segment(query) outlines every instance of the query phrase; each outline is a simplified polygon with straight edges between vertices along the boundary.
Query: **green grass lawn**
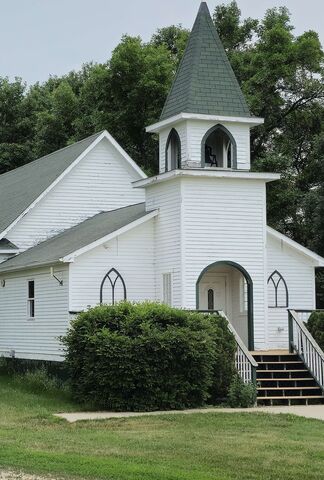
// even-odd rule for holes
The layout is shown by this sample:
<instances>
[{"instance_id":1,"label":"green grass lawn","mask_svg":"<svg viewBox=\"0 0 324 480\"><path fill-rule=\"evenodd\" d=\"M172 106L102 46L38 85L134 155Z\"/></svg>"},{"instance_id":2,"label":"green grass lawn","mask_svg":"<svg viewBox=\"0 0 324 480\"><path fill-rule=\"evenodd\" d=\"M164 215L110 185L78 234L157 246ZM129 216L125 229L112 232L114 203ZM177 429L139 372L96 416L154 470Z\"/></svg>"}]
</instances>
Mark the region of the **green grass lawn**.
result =
<instances>
[{"instance_id":1,"label":"green grass lawn","mask_svg":"<svg viewBox=\"0 0 324 480\"><path fill-rule=\"evenodd\" d=\"M301 478L309 480L324 478L324 422L285 415L247 414L210 414L170 415L99 421L91 421L69 424L52 416L52 412L72 411L78 408L66 399L53 396L33 394L16 385L6 377L0 377L0 467L60 476L112 480L172 480L211 480L230 479L295 480Z\"/></svg>"}]
</instances>

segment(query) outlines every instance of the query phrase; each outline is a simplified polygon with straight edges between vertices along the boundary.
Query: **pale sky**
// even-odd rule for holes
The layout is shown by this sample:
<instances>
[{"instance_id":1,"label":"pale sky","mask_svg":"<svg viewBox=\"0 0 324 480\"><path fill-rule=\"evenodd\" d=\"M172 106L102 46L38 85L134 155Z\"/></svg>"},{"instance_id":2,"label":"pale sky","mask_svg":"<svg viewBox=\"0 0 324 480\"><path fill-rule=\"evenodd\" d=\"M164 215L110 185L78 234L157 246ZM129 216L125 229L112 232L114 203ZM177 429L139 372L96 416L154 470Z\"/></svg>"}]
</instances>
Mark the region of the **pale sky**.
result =
<instances>
[{"instance_id":1,"label":"pale sky","mask_svg":"<svg viewBox=\"0 0 324 480\"><path fill-rule=\"evenodd\" d=\"M123 34L140 35L146 42L158 28L180 23L187 28L191 28L199 6L200 0L46 0L0 0L0 76L8 76L11 80L16 76L20 76L30 84L39 81L44 81L51 75L62 75L74 69L79 69L82 64L89 61L102 62L107 60ZM292 14L292 21L296 28L295 35L310 29L319 32L322 44L324 44L324 0L237 0L244 18L250 16L259 18L263 16L266 9L276 6L287 6ZM208 5L211 13L218 3L229 3L230 0L209 0Z\"/></svg>"}]
</instances>

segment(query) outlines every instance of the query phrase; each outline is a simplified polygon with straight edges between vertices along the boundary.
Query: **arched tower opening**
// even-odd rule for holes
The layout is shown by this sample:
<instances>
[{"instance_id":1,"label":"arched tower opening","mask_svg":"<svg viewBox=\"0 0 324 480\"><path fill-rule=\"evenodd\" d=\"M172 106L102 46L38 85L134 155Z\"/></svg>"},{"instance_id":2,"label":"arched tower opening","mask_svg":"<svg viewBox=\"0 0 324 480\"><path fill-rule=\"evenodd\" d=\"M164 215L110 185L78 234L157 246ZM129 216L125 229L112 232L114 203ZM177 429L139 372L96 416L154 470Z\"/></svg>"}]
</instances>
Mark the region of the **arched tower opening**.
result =
<instances>
[{"instance_id":1,"label":"arched tower opening","mask_svg":"<svg viewBox=\"0 0 324 480\"><path fill-rule=\"evenodd\" d=\"M181 143L179 135L177 131L173 127L170 132L166 143L165 156L165 171L168 171L181 168Z\"/></svg>"},{"instance_id":2,"label":"arched tower opening","mask_svg":"<svg viewBox=\"0 0 324 480\"><path fill-rule=\"evenodd\" d=\"M233 136L226 127L218 124L208 130L204 136L202 142L201 150L202 160L202 167L215 167L220 168L237 169L237 164L236 143Z\"/></svg>"}]
</instances>

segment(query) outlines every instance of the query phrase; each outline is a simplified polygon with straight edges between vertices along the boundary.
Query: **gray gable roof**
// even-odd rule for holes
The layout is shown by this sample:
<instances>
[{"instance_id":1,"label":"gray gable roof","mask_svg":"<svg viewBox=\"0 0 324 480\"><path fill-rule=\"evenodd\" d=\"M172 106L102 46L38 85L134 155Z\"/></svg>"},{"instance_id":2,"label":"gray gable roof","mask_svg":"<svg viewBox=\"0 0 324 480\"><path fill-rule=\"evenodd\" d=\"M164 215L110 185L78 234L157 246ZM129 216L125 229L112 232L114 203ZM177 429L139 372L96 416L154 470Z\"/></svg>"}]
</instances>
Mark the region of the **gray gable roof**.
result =
<instances>
[{"instance_id":1,"label":"gray gable roof","mask_svg":"<svg viewBox=\"0 0 324 480\"><path fill-rule=\"evenodd\" d=\"M186 47L184 55L181 61L174 81L164 106L160 121L181 113L191 113L217 115L231 116L250 117L250 112L244 97L212 20L206 3L202 2Z\"/></svg>"},{"instance_id":2,"label":"gray gable roof","mask_svg":"<svg viewBox=\"0 0 324 480\"><path fill-rule=\"evenodd\" d=\"M18 168L4 174L0 175L0 234L26 210L78 157L100 136L102 132L99 132L85 139L36 160L30 163Z\"/></svg>"},{"instance_id":3,"label":"gray gable roof","mask_svg":"<svg viewBox=\"0 0 324 480\"><path fill-rule=\"evenodd\" d=\"M84 247L127 225L132 222L143 217L149 213L145 209L145 203L141 203L98 214L71 228L11 258L0 264L0 273L45 265L58 262L61 258L74 252L79 249Z\"/></svg>"}]
</instances>

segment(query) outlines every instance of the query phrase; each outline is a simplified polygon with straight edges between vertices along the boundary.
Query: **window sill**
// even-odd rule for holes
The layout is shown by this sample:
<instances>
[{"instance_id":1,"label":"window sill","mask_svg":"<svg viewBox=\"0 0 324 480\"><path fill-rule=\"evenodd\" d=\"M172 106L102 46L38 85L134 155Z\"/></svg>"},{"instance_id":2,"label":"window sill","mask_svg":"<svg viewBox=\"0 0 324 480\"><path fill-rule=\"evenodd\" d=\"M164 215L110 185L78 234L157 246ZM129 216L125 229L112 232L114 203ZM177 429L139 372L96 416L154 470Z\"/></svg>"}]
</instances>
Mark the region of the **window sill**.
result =
<instances>
[{"instance_id":1,"label":"window sill","mask_svg":"<svg viewBox=\"0 0 324 480\"><path fill-rule=\"evenodd\" d=\"M268 306L269 309L287 309L290 307L286 306Z\"/></svg>"}]
</instances>

